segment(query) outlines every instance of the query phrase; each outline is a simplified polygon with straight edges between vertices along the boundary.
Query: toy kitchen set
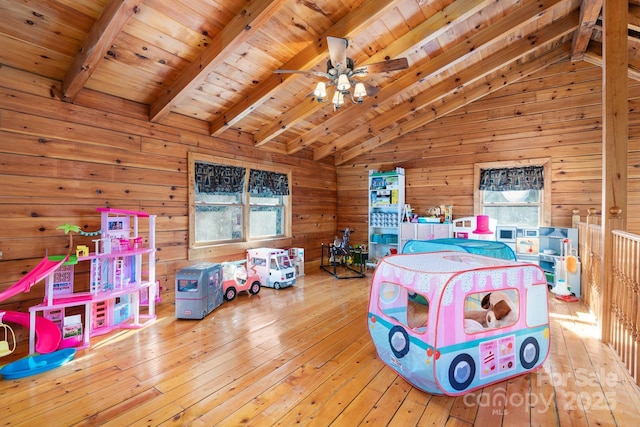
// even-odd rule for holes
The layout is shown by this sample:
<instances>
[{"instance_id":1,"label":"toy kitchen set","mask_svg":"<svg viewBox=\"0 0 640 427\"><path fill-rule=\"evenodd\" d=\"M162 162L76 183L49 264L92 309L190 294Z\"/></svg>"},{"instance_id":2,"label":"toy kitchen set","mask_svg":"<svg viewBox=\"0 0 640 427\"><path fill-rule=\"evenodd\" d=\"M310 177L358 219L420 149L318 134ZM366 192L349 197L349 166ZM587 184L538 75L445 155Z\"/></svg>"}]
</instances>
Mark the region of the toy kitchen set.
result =
<instances>
[{"instance_id":1,"label":"toy kitchen set","mask_svg":"<svg viewBox=\"0 0 640 427\"><path fill-rule=\"evenodd\" d=\"M509 225L497 225L496 230L496 240L505 243L513 249L518 261L534 263L538 264L545 273L550 288L555 288L559 282L568 289L570 293L578 297L580 296L580 271L581 265L577 256L578 240L578 232L577 228L551 227L525 228Z\"/></svg>"}]
</instances>

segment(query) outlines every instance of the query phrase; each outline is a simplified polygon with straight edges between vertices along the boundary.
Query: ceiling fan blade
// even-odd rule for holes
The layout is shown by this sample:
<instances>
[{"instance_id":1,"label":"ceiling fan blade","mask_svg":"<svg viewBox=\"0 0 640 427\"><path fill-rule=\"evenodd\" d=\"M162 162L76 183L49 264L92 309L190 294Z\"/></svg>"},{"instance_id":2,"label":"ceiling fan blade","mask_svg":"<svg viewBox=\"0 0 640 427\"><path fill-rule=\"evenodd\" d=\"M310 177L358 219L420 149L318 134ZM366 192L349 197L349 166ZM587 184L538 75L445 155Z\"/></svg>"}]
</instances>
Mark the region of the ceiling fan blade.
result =
<instances>
[{"instance_id":1,"label":"ceiling fan blade","mask_svg":"<svg viewBox=\"0 0 640 427\"><path fill-rule=\"evenodd\" d=\"M366 91L368 96L372 97L376 95L381 90L376 86L374 86L366 82L364 82Z\"/></svg>"},{"instance_id":2,"label":"ceiling fan blade","mask_svg":"<svg viewBox=\"0 0 640 427\"><path fill-rule=\"evenodd\" d=\"M387 72L400 70L408 68L408 62L407 58L398 58L362 66L354 70L354 74L371 74Z\"/></svg>"},{"instance_id":3,"label":"ceiling fan blade","mask_svg":"<svg viewBox=\"0 0 640 427\"><path fill-rule=\"evenodd\" d=\"M274 70L274 73L279 74L303 74L312 75L329 79L332 77L327 73L311 70L295 70L277 69L279 70Z\"/></svg>"},{"instance_id":4,"label":"ceiling fan blade","mask_svg":"<svg viewBox=\"0 0 640 427\"><path fill-rule=\"evenodd\" d=\"M331 63L334 68L339 68L343 69L343 70L347 68L347 59L346 50L348 46L348 39L343 38L328 36L327 39L327 44L330 56Z\"/></svg>"}]
</instances>

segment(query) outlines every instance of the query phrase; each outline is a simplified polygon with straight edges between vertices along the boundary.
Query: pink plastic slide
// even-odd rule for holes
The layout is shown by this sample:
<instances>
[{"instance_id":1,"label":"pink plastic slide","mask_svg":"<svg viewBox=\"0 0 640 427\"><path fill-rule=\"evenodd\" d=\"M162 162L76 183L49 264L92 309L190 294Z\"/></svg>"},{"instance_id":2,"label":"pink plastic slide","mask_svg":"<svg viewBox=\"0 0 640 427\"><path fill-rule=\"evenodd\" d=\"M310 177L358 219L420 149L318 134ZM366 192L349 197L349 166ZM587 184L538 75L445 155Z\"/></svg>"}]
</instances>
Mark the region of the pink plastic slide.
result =
<instances>
[{"instance_id":1,"label":"pink plastic slide","mask_svg":"<svg viewBox=\"0 0 640 427\"><path fill-rule=\"evenodd\" d=\"M41 281L67 261L68 255L60 261L52 261L46 256L42 259L38 265L21 279L13 285L0 293L0 302L13 296L21 292L28 292L37 282Z\"/></svg>"},{"instance_id":2,"label":"pink plastic slide","mask_svg":"<svg viewBox=\"0 0 640 427\"><path fill-rule=\"evenodd\" d=\"M36 342L35 349L37 353L44 354L50 353L58 349L62 336L60 329L51 321L41 316L36 316L36 326L35 324ZM22 325L29 327L30 323L29 314L20 312L6 311L3 318L5 321Z\"/></svg>"},{"instance_id":3,"label":"pink plastic slide","mask_svg":"<svg viewBox=\"0 0 640 427\"><path fill-rule=\"evenodd\" d=\"M68 259L68 255L60 261L51 261L46 255L42 260L34 269L13 285L0 293L0 301L7 299L21 292L27 292L37 283L45 278L57 269ZM49 320L40 316L36 316L35 328L36 338L36 351L43 354L56 351L61 340L61 333L57 326ZM30 323L29 314L25 313L7 311L4 316L4 320L29 327Z\"/></svg>"}]
</instances>

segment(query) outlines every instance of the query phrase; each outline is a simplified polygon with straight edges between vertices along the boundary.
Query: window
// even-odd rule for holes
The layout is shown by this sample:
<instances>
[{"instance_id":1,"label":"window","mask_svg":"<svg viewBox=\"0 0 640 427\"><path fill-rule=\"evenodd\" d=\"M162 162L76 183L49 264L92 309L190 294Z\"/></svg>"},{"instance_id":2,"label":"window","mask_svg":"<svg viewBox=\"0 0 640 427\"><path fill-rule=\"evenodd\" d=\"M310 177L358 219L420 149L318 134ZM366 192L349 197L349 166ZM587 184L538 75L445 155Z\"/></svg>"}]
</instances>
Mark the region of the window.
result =
<instances>
[{"instance_id":1,"label":"window","mask_svg":"<svg viewBox=\"0 0 640 427\"><path fill-rule=\"evenodd\" d=\"M198 290L198 280L192 280L180 279L182 280L178 280L178 284L177 288L178 292L197 292Z\"/></svg>"},{"instance_id":2,"label":"window","mask_svg":"<svg viewBox=\"0 0 640 427\"><path fill-rule=\"evenodd\" d=\"M482 190L483 210L483 214L488 216L497 220L499 224L514 224L523 227L537 227L540 222L541 208L540 203L542 190L518 190L496 191Z\"/></svg>"},{"instance_id":3,"label":"window","mask_svg":"<svg viewBox=\"0 0 640 427\"><path fill-rule=\"evenodd\" d=\"M381 312L400 323L407 326L416 332L424 334L428 323L429 311L429 303L427 297L419 293L415 293L398 284L386 282L380 286L380 300L377 302Z\"/></svg>"},{"instance_id":4,"label":"window","mask_svg":"<svg viewBox=\"0 0 640 427\"><path fill-rule=\"evenodd\" d=\"M503 328L515 325L519 318L519 294L517 289L504 289L498 291L474 293L469 294L465 299L464 312L464 329L466 333L471 334L483 332L489 329Z\"/></svg>"},{"instance_id":5,"label":"window","mask_svg":"<svg viewBox=\"0 0 640 427\"><path fill-rule=\"evenodd\" d=\"M474 205L476 214L483 214L497 220L499 224L512 224L521 227L536 227L550 224L550 191L545 191L544 177L550 177L551 164L550 159L540 159L536 160L513 162L497 162L476 164L474 178ZM546 188L550 188L549 183Z\"/></svg>"},{"instance_id":6,"label":"window","mask_svg":"<svg viewBox=\"0 0 640 427\"><path fill-rule=\"evenodd\" d=\"M189 259L201 257L192 252L201 248L209 248L224 245L228 253L229 245L238 245L239 250L246 248L246 243L264 240L275 240L290 239L291 214L289 188L290 170L246 162L241 162L193 153L189 153L190 219L189 225L190 251ZM277 245L286 245L291 243L284 241Z\"/></svg>"},{"instance_id":7,"label":"window","mask_svg":"<svg viewBox=\"0 0 640 427\"><path fill-rule=\"evenodd\" d=\"M288 178L286 174L269 171L252 169L250 172L248 188L249 188L250 221L250 239L266 238L282 236L285 225L284 219L286 212L286 199L289 193L288 182Z\"/></svg>"}]
</instances>

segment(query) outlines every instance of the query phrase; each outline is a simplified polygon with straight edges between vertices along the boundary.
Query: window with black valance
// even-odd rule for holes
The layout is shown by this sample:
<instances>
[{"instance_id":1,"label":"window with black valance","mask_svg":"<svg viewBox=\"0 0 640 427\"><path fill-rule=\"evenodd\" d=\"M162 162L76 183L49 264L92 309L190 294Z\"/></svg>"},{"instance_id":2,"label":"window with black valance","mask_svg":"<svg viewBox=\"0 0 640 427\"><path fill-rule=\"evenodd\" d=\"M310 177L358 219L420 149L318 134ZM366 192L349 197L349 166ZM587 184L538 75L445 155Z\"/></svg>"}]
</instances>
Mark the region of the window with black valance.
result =
<instances>
[{"instance_id":1,"label":"window with black valance","mask_svg":"<svg viewBox=\"0 0 640 427\"><path fill-rule=\"evenodd\" d=\"M195 153L189 153L190 176L189 189L189 241L191 250L198 251L202 248L215 247L217 251L222 245L241 245L236 248L242 250L245 242L270 241L274 244L290 244L292 212L290 197L290 167L272 167L247 161L241 161Z\"/></svg>"}]
</instances>

